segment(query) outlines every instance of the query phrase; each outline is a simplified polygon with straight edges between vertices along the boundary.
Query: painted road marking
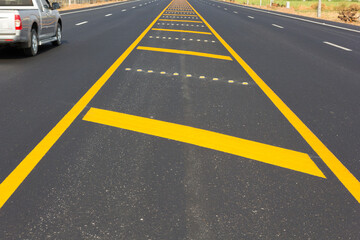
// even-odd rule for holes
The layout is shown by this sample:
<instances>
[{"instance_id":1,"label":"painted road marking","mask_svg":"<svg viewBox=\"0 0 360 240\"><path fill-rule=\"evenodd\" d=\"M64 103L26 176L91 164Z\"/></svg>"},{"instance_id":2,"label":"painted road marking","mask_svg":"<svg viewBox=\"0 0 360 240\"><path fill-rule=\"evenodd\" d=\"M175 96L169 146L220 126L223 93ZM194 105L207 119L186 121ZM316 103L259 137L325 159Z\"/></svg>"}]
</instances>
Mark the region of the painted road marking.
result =
<instances>
[{"instance_id":1,"label":"painted road marking","mask_svg":"<svg viewBox=\"0 0 360 240\"><path fill-rule=\"evenodd\" d=\"M81 25L88 23L88 21L84 21L76 24L74 24L78 26Z\"/></svg>"},{"instance_id":2,"label":"painted road marking","mask_svg":"<svg viewBox=\"0 0 360 240\"><path fill-rule=\"evenodd\" d=\"M213 54L198 52L181 50L173 49L158 48L142 46L138 46L137 49L139 50L154 51L159 52L172 53L179 54L196 56L212 58L232 61L232 58L228 56Z\"/></svg>"},{"instance_id":3,"label":"painted road marking","mask_svg":"<svg viewBox=\"0 0 360 240\"><path fill-rule=\"evenodd\" d=\"M159 21L166 21L181 22L187 22L198 23L202 23L202 21L198 21L186 20L179 20L165 19L159 19Z\"/></svg>"},{"instance_id":4,"label":"painted road marking","mask_svg":"<svg viewBox=\"0 0 360 240\"><path fill-rule=\"evenodd\" d=\"M272 26L283 29L285 27L279 26L281 25L272 24Z\"/></svg>"},{"instance_id":5,"label":"painted road marking","mask_svg":"<svg viewBox=\"0 0 360 240\"><path fill-rule=\"evenodd\" d=\"M121 113L94 108L90 108L82 120L96 123L124 129L141 133L169 139L223 152L270 164L315 176L325 178L324 174L320 170L307 154L274 146L235 137L188 126L172 123Z\"/></svg>"},{"instance_id":6,"label":"painted road marking","mask_svg":"<svg viewBox=\"0 0 360 240\"><path fill-rule=\"evenodd\" d=\"M285 117L294 127L304 139L318 155L329 168L360 204L360 183L352 174L341 162L321 141L296 115L276 94L256 73L223 39L192 6L188 3L194 11L215 36L219 40L235 59L256 83L265 94L274 104Z\"/></svg>"},{"instance_id":7,"label":"painted road marking","mask_svg":"<svg viewBox=\"0 0 360 240\"><path fill-rule=\"evenodd\" d=\"M122 10L123 12L128 10L125 9Z\"/></svg>"},{"instance_id":8,"label":"painted road marking","mask_svg":"<svg viewBox=\"0 0 360 240\"><path fill-rule=\"evenodd\" d=\"M253 19L255 18L252 16L248 16L248 18Z\"/></svg>"},{"instance_id":9,"label":"painted road marking","mask_svg":"<svg viewBox=\"0 0 360 240\"><path fill-rule=\"evenodd\" d=\"M112 16L112 14L106 14L105 17Z\"/></svg>"},{"instance_id":10,"label":"painted road marking","mask_svg":"<svg viewBox=\"0 0 360 240\"><path fill-rule=\"evenodd\" d=\"M110 67L81 98L71 109L56 125L35 147L5 179L0 185L0 209L12 195L20 185L36 166L44 156L74 121L85 108L93 98L113 74L149 31L165 11L165 10L172 2L150 23L150 24L142 33L126 50Z\"/></svg>"},{"instance_id":11,"label":"painted road marking","mask_svg":"<svg viewBox=\"0 0 360 240\"><path fill-rule=\"evenodd\" d=\"M152 28L152 30L157 31L162 31L177 32L182 32L189 33L202 34L211 35L211 32L207 32L195 31L186 30L170 29L166 29Z\"/></svg>"},{"instance_id":12,"label":"painted road marking","mask_svg":"<svg viewBox=\"0 0 360 240\"><path fill-rule=\"evenodd\" d=\"M164 14L162 15L173 16L184 16L189 17L190 16L195 17L198 15L191 15L177 14Z\"/></svg>"},{"instance_id":13,"label":"painted road marking","mask_svg":"<svg viewBox=\"0 0 360 240\"><path fill-rule=\"evenodd\" d=\"M238 14L238 12L237 11L233 11L233 13Z\"/></svg>"},{"instance_id":14,"label":"painted road marking","mask_svg":"<svg viewBox=\"0 0 360 240\"><path fill-rule=\"evenodd\" d=\"M346 48L339 45L336 45L336 44L325 41L322 42L331 46L336 47L343 50L348 51L353 51L350 49Z\"/></svg>"}]
</instances>

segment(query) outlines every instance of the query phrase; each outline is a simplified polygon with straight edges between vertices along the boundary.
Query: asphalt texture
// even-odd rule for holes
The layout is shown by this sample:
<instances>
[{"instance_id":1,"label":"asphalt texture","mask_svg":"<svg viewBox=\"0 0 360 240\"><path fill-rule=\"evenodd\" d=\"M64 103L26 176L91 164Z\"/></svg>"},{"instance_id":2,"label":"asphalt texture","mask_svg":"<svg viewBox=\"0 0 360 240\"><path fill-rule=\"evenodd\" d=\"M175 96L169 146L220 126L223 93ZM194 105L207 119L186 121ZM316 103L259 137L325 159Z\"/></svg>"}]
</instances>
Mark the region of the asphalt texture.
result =
<instances>
[{"instance_id":1,"label":"asphalt texture","mask_svg":"<svg viewBox=\"0 0 360 240\"><path fill-rule=\"evenodd\" d=\"M334 174L243 68L235 61L188 55L141 50L135 48L10 197L0 210L0 239L360 239L360 204ZM191 5L248 64L336 156L356 178L360 180L360 130L359 91L360 33L299 21L213 1L189 0ZM9 48L0 48L0 183L4 180L69 111L168 5L170 0L139 0L90 11L63 13L64 42L60 47L42 46L38 56L26 59L20 50ZM322 178L211 149L82 120L91 107L174 123L220 133L308 154L327 178ZM212 34L149 30L137 46L182 50L231 56L225 46ZM209 28L197 17L162 15L161 20L170 19L201 22L155 21L154 28L210 32ZM176 0L172 3L184 8L188 6L185 1ZM324 43L325 41L353 50L347 51Z\"/></svg>"}]
</instances>

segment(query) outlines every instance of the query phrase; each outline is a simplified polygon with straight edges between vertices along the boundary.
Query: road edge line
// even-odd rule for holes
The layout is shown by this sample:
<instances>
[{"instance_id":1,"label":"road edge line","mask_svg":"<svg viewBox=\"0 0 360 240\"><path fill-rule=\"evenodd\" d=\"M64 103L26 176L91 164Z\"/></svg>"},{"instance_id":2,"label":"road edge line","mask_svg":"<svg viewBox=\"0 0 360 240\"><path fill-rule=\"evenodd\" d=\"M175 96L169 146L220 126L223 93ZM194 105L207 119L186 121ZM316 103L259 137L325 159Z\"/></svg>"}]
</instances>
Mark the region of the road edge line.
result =
<instances>
[{"instance_id":1,"label":"road edge line","mask_svg":"<svg viewBox=\"0 0 360 240\"><path fill-rule=\"evenodd\" d=\"M118 68L127 57L150 30L173 1L172 0L164 9L124 52L91 87L59 122L55 126L16 167L5 179L0 185L0 210L3 206L12 195L31 172L45 155L74 121L76 119L102 87Z\"/></svg>"},{"instance_id":2,"label":"road edge line","mask_svg":"<svg viewBox=\"0 0 360 240\"><path fill-rule=\"evenodd\" d=\"M265 94L273 103L285 117L299 133L310 146L319 156L327 166L335 175L338 179L360 204L360 182L353 175L341 162L321 141L300 119L276 94L255 72L222 38L207 22L193 7L189 2L190 6L198 16L210 30L213 34L223 45L256 83Z\"/></svg>"}]
</instances>

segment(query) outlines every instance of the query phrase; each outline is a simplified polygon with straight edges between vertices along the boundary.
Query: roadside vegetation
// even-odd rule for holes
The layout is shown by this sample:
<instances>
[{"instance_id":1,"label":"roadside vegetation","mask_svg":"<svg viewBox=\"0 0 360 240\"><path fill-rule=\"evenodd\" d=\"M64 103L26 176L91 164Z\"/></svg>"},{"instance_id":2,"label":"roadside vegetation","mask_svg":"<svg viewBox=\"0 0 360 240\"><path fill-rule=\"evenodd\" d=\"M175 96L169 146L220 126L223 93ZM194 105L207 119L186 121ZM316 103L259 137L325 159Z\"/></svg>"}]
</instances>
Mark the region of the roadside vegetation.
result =
<instances>
[{"instance_id":1,"label":"roadside vegetation","mask_svg":"<svg viewBox=\"0 0 360 240\"><path fill-rule=\"evenodd\" d=\"M327 0L322 0L321 9L321 19L322 19L340 22L344 22L360 26L360 21L359 17L360 13L360 0L351 1ZM286 0L273 0L272 6L270 6L270 0L261 0L261 7L260 4L260 0L225 0L229 2L233 2L244 5L248 4L255 7L283 12L311 17L317 17L318 1L311 1L307 0L297 1L289 0L290 4L290 8L286 8Z\"/></svg>"}]
</instances>

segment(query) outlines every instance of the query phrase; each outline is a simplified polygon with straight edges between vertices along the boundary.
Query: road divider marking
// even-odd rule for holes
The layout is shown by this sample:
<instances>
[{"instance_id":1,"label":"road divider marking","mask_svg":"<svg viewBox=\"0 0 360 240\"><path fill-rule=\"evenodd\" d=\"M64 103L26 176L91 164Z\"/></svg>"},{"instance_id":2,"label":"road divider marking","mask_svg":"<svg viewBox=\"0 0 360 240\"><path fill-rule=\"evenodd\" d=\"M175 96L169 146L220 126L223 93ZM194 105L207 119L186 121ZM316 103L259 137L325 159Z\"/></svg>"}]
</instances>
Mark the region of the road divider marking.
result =
<instances>
[{"instance_id":1,"label":"road divider marking","mask_svg":"<svg viewBox=\"0 0 360 240\"><path fill-rule=\"evenodd\" d=\"M341 49L347 51L353 51L351 49L347 48L341 46L330 42L324 41L322 42L324 43L331 46Z\"/></svg>"},{"instance_id":2,"label":"road divider marking","mask_svg":"<svg viewBox=\"0 0 360 240\"><path fill-rule=\"evenodd\" d=\"M46 154L62 135L69 127L103 86L128 56L151 29L167 8L173 1L150 23L150 24L130 46L125 51L110 67L81 98L61 120L56 125L35 147L20 163L5 179L0 185L0 210L6 202Z\"/></svg>"},{"instance_id":3,"label":"road divider marking","mask_svg":"<svg viewBox=\"0 0 360 240\"><path fill-rule=\"evenodd\" d=\"M186 20L179 20L165 19L159 19L159 21L165 21L180 22L185 22L198 23L202 23L202 21L198 21Z\"/></svg>"},{"instance_id":4,"label":"road divider marking","mask_svg":"<svg viewBox=\"0 0 360 240\"><path fill-rule=\"evenodd\" d=\"M84 21L76 24L74 25L78 26L88 23L88 21Z\"/></svg>"},{"instance_id":5,"label":"road divider marking","mask_svg":"<svg viewBox=\"0 0 360 240\"><path fill-rule=\"evenodd\" d=\"M300 119L276 94L256 73L223 39L192 6L188 3L194 11L215 36L249 75L266 95L293 126L310 146L318 155L328 167L348 190L360 204L360 182L352 174L341 162L321 141Z\"/></svg>"},{"instance_id":6,"label":"road divider marking","mask_svg":"<svg viewBox=\"0 0 360 240\"><path fill-rule=\"evenodd\" d=\"M125 9L122 10L123 12L128 10Z\"/></svg>"},{"instance_id":7,"label":"road divider marking","mask_svg":"<svg viewBox=\"0 0 360 240\"><path fill-rule=\"evenodd\" d=\"M162 15L169 16L180 16L193 17L197 17L197 15L192 15L178 14L164 14Z\"/></svg>"},{"instance_id":8,"label":"road divider marking","mask_svg":"<svg viewBox=\"0 0 360 240\"><path fill-rule=\"evenodd\" d=\"M91 108L82 119L85 121L96 123L137 132L150 135L173 140L223 152L239 156L269 164L323 178L326 178L321 171L307 154L257 142L239 138L219 133L183 125L147 118L121 113L95 108Z\"/></svg>"},{"instance_id":9,"label":"road divider marking","mask_svg":"<svg viewBox=\"0 0 360 240\"><path fill-rule=\"evenodd\" d=\"M112 14L106 14L105 17L112 16Z\"/></svg>"},{"instance_id":10,"label":"road divider marking","mask_svg":"<svg viewBox=\"0 0 360 240\"><path fill-rule=\"evenodd\" d=\"M248 18L253 19L255 18L252 16L248 16Z\"/></svg>"},{"instance_id":11,"label":"road divider marking","mask_svg":"<svg viewBox=\"0 0 360 240\"><path fill-rule=\"evenodd\" d=\"M272 26L283 29L284 27L281 26L276 24L272 24Z\"/></svg>"},{"instance_id":12,"label":"road divider marking","mask_svg":"<svg viewBox=\"0 0 360 240\"><path fill-rule=\"evenodd\" d=\"M192 33L197 34L201 34L212 35L211 32L207 32L195 31L186 30L170 29L164 29L156 28L152 28L152 30L157 31L162 31L177 32Z\"/></svg>"},{"instance_id":13,"label":"road divider marking","mask_svg":"<svg viewBox=\"0 0 360 240\"><path fill-rule=\"evenodd\" d=\"M198 56L203 57L212 58L216 59L227 60L232 61L232 58L228 56L213 54L198 52L181 50L173 49L159 48L142 46L138 46L137 49L140 50L153 51L157 52L172 53L186 55Z\"/></svg>"},{"instance_id":14,"label":"road divider marking","mask_svg":"<svg viewBox=\"0 0 360 240\"><path fill-rule=\"evenodd\" d=\"M166 12L182 12L191 13L195 13L192 11L186 11L180 10L182 11L178 10L166 10Z\"/></svg>"}]
</instances>

